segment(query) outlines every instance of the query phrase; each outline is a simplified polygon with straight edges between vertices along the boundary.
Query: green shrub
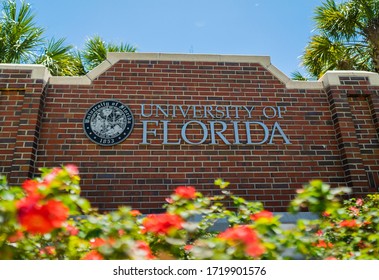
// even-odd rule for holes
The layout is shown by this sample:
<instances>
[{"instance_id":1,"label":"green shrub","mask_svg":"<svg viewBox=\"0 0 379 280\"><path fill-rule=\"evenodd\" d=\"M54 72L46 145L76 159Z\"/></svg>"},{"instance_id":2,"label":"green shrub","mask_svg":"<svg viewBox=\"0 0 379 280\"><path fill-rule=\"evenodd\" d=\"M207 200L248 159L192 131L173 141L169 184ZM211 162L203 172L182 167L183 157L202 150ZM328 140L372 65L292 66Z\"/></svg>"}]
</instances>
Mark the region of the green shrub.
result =
<instances>
[{"instance_id":1,"label":"green shrub","mask_svg":"<svg viewBox=\"0 0 379 280\"><path fill-rule=\"evenodd\" d=\"M80 196L79 177L78 169L73 164L60 168L44 169L40 178L26 180L21 187L9 187L4 176L0 182L0 259L250 259L379 259L379 194L371 195L364 198L346 200L341 202L339 196L350 191L345 188L332 188L318 180L312 181L299 191L289 208L292 213L306 209L318 215L318 220L299 220L293 228L285 230L280 221L280 217L264 209L263 204L259 202L250 202L229 192L227 188L229 184L218 178L214 184L220 187L220 195L208 197L199 192L192 186L179 186L166 201L164 214L141 215L139 211L124 206L109 214L101 214L90 207L90 203ZM219 218L228 221L229 228L221 232L213 232L212 227ZM233 210L225 206L225 200L234 204Z\"/></svg>"}]
</instances>

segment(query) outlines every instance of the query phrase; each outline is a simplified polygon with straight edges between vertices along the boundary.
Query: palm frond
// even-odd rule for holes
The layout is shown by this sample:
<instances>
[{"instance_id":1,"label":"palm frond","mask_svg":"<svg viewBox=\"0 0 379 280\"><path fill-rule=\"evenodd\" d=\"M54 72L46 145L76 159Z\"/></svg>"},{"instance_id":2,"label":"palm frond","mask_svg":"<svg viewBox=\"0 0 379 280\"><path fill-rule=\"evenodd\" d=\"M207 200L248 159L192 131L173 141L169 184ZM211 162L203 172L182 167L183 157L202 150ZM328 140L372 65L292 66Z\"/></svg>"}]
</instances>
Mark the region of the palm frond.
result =
<instances>
[{"instance_id":1,"label":"palm frond","mask_svg":"<svg viewBox=\"0 0 379 280\"><path fill-rule=\"evenodd\" d=\"M106 43L101 37L96 35L91 38L87 39L84 49L82 51L82 55L84 62L85 67L89 70L93 69L95 67L105 60L108 52L135 52L137 47L127 44L123 43L119 44L110 43Z\"/></svg>"},{"instance_id":2,"label":"palm frond","mask_svg":"<svg viewBox=\"0 0 379 280\"><path fill-rule=\"evenodd\" d=\"M340 40L343 38L350 40L354 38L358 35L357 31L361 28L359 20L360 11L354 8L354 6L350 3L346 3L338 4L333 0L328 0L320 6L316 8L314 20L315 20L317 29L321 30L329 36L335 38L336 40Z\"/></svg>"},{"instance_id":3,"label":"palm frond","mask_svg":"<svg viewBox=\"0 0 379 280\"><path fill-rule=\"evenodd\" d=\"M379 0L349 0L343 1L327 0L315 10L315 18L317 35L312 37L302 56L302 63L310 74L320 76L328 70L358 70L379 71Z\"/></svg>"},{"instance_id":4,"label":"palm frond","mask_svg":"<svg viewBox=\"0 0 379 280\"><path fill-rule=\"evenodd\" d=\"M300 71L297 70L291 73L291 78L292 80L303 81L308 81L312 79L302 74Z\"/></svg>"},{"instance_id":5,"label":"palm frond","mask_svg":"<svg viewBox=\"0 0 379 280\"><path fill-rule=\"evenodd\" d=\"M0 21L1 30L0 28L0 62L13 63L18 63L29 62L33 55L36 48L42 44L42 34L45 31L34 23L34 15L31 11L30 5L22 1L21 3L21 7L18 8L15 1L8 0L3 2L3 9Z\"/></svg>"},{"instance_id":6,"label":"palm frond","mask_svg":"<svg viewBox=\"0 0 379 280\"><path fill-rule=\"evenodd\" d=\"M342 42L336 41L332 41L328 36L324 35L316 35L312 37L310 42L306 48L304 53L302 57L302 62L305 67L312 75L320 77L328 70L343 70L354 69L355 61L350 55L350 48L345 46Z\"/></svg>"},{"instance_id":7,"label":"palm frond","mask_svg":"<svg viewBox=\"0 0 379 280\"><path fill-rule=\"evenodd\" d=\"M64 44L65 39L63 38L56 40L52 37L46 44L41 55L37 57L34 63L43 65L47 67L52 75L59 76L70 75L74 75L77 73L74 69L74 65L72 51L73 47L69 45Z\"/></svg>"},{"instance_id":8,"label":"palm frond","mask_svg":"<svg viewBox=\"0 0 379 280\"><path fill-rule=\"evenodd\" d=\"M82 56L84 59L85 64L88 69L92 69L98 65L103 61L106 59L107 49L106 44L102 39L100 36L95 36L93 37L88 39L85 44L84 48L82 52Z\"/></svg>"}]
</instances>

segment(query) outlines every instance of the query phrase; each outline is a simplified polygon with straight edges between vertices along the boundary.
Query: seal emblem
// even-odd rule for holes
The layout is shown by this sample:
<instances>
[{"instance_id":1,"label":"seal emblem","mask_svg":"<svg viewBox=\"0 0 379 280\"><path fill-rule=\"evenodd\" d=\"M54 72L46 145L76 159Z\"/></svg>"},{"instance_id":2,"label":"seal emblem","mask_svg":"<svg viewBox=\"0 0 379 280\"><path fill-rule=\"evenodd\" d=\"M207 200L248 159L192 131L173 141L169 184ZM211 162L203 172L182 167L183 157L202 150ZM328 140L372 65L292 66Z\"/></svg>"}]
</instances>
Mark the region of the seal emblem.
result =
<instances>
[{"instance_id":1,"label":"seal emblem","mask_svg":"<svg viewBox=\"0 0 379 280\"><path fill-rule=\"evenodd\" d=\"M134 120L132 112L127 106L116 100L106 100L94 104L87 112L83 120L83 126L86 136L92 141L103 146L111 146L122 142L129 136L133 129L134 124Z\"/></svg>"}]
</instances>

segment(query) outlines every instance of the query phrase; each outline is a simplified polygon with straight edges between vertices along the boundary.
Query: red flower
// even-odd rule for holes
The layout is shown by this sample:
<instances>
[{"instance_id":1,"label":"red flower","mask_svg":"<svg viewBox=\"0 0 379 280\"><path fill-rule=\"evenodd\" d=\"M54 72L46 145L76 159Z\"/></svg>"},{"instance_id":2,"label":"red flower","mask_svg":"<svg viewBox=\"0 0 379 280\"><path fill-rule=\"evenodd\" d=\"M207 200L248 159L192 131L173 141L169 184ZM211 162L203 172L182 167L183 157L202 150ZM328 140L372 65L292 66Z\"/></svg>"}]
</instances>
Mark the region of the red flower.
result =
<instances>
[{"instance_id":1,"label":"red flower","mask_svg":"<svg viewBox=\"0 0 379 280\"><path fill-rule=\"evenodd\" d=\"M17 202L16 206L17 208L17 216L20 224L24 227L26 231L35 234L39 233L44 234L50 232L56 228L61 227L63 223L68 217L69 213L69 209L61 202L53 199L48 201L44 204L41 204L37 197L33 196L29 196Z\"/></svg>"},{"instance_id":2,"label":"red flower","mask_svg":"<svg viewBox=\"0 0 379 280\"><path fill-rule=\"evenodd\" d=\"M38 189L39 182L38 184L38 182L34 180L28 179L23 182L22 187L28 195L31 195L37 193Z\"/></svg>"},{"instance_id":3,"label":"red flower","mask_svg":"<svg viewBox=\"0 0 379 280\"><path fill-rule=\"evenodd\" d=\"M85 260L102 260L104 259L102 255L98 252L94 250L92 250L89 252L80 259Z\"/></svg>"},{"instance_id":4,"label":"red flower","mask_svg":"<svg viewBox=\"0 0 379 280\"><path fill-rule=\"evenodd\" d=\"M257 243L248 244L245 251L247 255L249 255L253 257L258 257L264 253L265 251L265 249L263 245L259 243L255 242Z\"/></svg>"},{"instance_id":5,"label":"red flower","mask_svg":"<svg viewBox=\"0 0 379 280\"><path fill-rule=\"evenodd\" d=\"M101 246L106 245L106 244L111 246L115 244L116 242L116 240L114 238L110 238L106 240L107 239L99 238L94 238L90 240L91 247L93 248L97 248Z\"/></svg>"},{"instance_id":6,"label":"red flower","mask_svg":"<svg viewBox=\"0 0 379 280\"><path fill-rule=\"evenodd\" d=\"M52 255L50 256L56 255L56 248L53 246L46 246L46 247L40 250L40 255Z\"/></svg>"},{"instance_id":7,"label":"red flower","mask_svg":"<svg viewBox=\"0 0 379 280\"><path fill-rule=\"evenodd\" d=\"M157 234L166 234L173 230L181 229L184 221L180 216L174 214L170 214L167 213L163 214L151 214L146 217L143 221L142 223L144 227L144 232L151 232Z\"/></svg>"},{"instance_id":8,"label":"red flower","mask_svg":"<svg viewBox=\"0 0 379 280\"><path fill-rule=\"evenodd\" d=\"M345 220L339 223L341 224L338 224L342 227L346 227L351 228L358 226L357 222L355 221L357 220Z\"/></svg>"},{"instance_id":9,"label":"red flower","mask_svg":"<svg viewBox=\"0 0 379 280\"><path fill-rule=\"evenodd\" d=\"M95 239L91 239L90 242L92 248L96 248L104 245L105 243L106 245L106 241L102 238L93 238Z\"/></svg>"},{"instance_id":10,"label":"red flower","mask_svg":"<svg viewBox=\"0 0 379 280\"><path fill-rule=\"evenodd\" d=\"M245 249L245 253L253 257L258 257L264 253L266 248L261 244L257 234L253 229L247 226L235 226L237 227L230 228L223 232L218 235L219 238L225 240L232 246L242 245Z\"/></svg>"},{"instance_id":11,"label":"red flower","mask_svg":"<svg viewBox=\"0 0 379 280\"><path fill-rule=\"evenodd\" d=\"M32 196L40 196L42 199L42 195L39 194L39 188L42 187L44 188L47 187L46 184L38 182L39 181L29 179L25 181L24 181L22 185L22 187L25 191L27 195Z\"/></svg>"},{"instance_id":12,"label":"red flower","mask_svg":"<svg viewBox=\"0 0 379 280\"><path fill-rule=\"evenodd\" d=\"M136 256L137 255L143 255L141 256L145 259L153 259L155 258L151 251L151 250L148 244L144 241L136 241L135 248L135 249L137 252Z\"/></svg>"},{"instance_id":13,"label":"red flower","mask_svg":"<svg viewBox=\"0 0 379 280\"><path fill-rule=\"evenodd\" d=\"M13 243L14 243L20 240L24 237L24 235L22 231L18 231L16 232L12 235L7 238L7 241Z\"/></svg>"},{"instance_id":14,"label":"red flower","mask_svg":"<svg viewBox=\"0 0 379 280\"><path fill-rule=\"evenodd\" d=\"M193 247L193 246L194 245L188 244L184 246L184 250L186 251L190 251Z\"/></svg>"},{"instance_id":15,"label":"red flower","mask_svg":"<svg viewBox=\"0 0 379 280\"><path fill-rule=\"evenodd\" d=\"M194 187L190 186L186 187L187 186L180 186L175 189L175 195L179 196L180 198L187 199L194 199L196 196L196 189Z\"/></svg>"},{"instance_id":16,"label":"red flower","mask_svg":"<svg viewBox=\"0 0 379 280\"><path fill-rule=\"evenodd\" d=\"M251 219L255 221L259 220L260 219L264 219L269 220L273 219L274 216L272 212L265 210L263 210L250 216Z\"/></svg>"},{"instance_id":17,"label":"red flower","mask_svg":"<svg viewBox=\"0 0 379 280\"><path fill-rule=\"evenodd\" d=\"M54 228L58 228L62 226L63 222L65 222L67 219L69 215L69 210L62 202L57 200L52 199L48 201L47 202L47 203L42 206L42 210L45 214L46 218L47 217Z\"/></svg>"},{"instance_id":18,"label":"red flower","mask_svg":"<svg viewBox=\"0 0 379 280\"><path fill-rule=\"evenodd\" d=\"M333 244L329 242L327 243L323 240L322 239L317 241L319 242L318 243L314 245L317 247L322 248L332 248L333 246Z\"/></svg>"},{"instance_id":19,"label":"red flower","mask_svg":"<svg viewBox=\"0 0 379 280\"><path fill-rule=\"evenodd\" d=\"M132 210L131 209L130 214L134 217L141 215L142 215L140 211L138 210Z\"/></svg>"},{"instance_id":20,"label":"red flower","mask_svg":"<svg viewBox=\"0 0 379 280\"><path fill-rule=\"evenodd\" d=\"M322 213L323 218L324 217L329 217L331 214L329 212L325 211Z\"/></svg>"}]
</instances>

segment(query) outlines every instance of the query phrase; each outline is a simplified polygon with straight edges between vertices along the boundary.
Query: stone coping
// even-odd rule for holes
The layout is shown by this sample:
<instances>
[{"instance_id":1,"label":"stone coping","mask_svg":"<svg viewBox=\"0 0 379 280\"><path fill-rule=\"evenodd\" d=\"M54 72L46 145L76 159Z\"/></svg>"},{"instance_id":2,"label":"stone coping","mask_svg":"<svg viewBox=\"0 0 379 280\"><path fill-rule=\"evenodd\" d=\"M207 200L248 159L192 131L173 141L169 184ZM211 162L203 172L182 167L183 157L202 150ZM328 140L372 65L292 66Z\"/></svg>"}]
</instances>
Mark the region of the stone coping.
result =
<instances>
[{"instance_id":1,"label":"stone coping","mask_svg":"<svg viewBox=\"0 0 379 280\"><path fill-rule=\"evenodd\" d=\"M9 69L32 70L32 79L41 79L44 83L48 83L54 85L90 85L94 80L120 60L175 61L186 61L215 62L258 63L268 70L274 76L284 84L289 89L323 89L329 86L336 86L341 85L339 77L344 76L363 77L368 77L369 81L372 86L379 86L379 76L377 73L362 71L329 71L317 81L296 81L292 80L272 64L269 56L233 55L197 54L156 53L119 53L116 52L107 54L107 59L84 76L73 77L51 76L47 68L41 65L23 64L0 64L0 69Z\"/></svg>"},{"instance_id":2,"label":"stone coping","mask_svg":"<svg viewBox=\"0 0 379 280\"><path fill-rule=\"evenodd\" d=\"M47 83L52 76L46 67L42 65L32 64L6 64L0 63L0 69L15 70L22 70L20 71L27 70L31 71L31 79L39 80L43 80L43 83Z\"/></svg>"}]
</instances>

